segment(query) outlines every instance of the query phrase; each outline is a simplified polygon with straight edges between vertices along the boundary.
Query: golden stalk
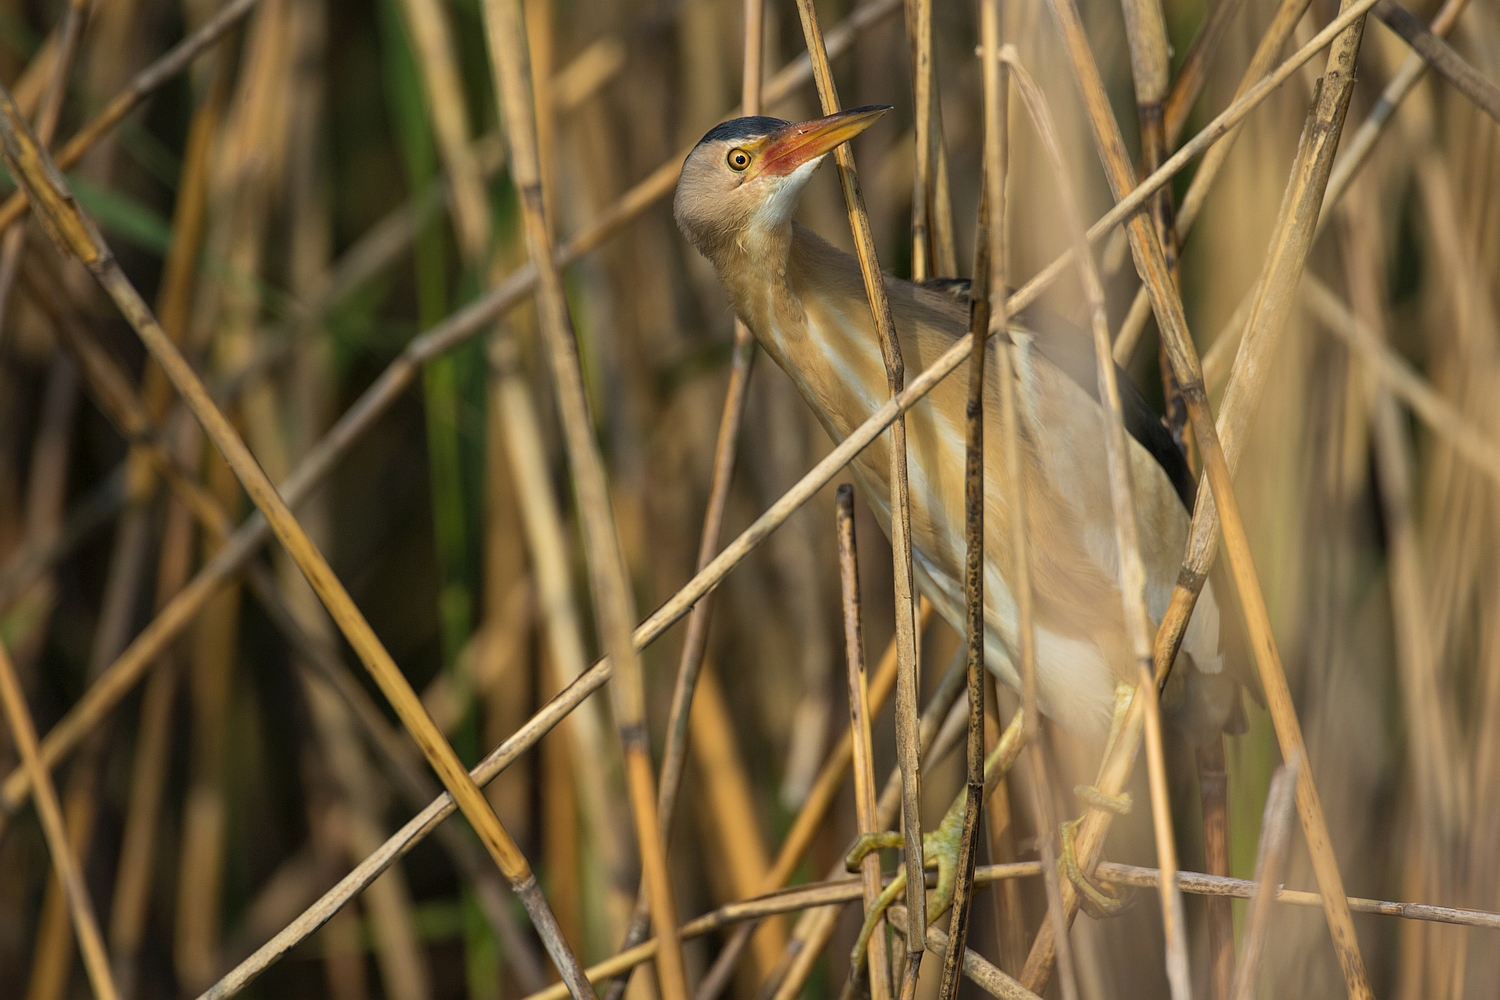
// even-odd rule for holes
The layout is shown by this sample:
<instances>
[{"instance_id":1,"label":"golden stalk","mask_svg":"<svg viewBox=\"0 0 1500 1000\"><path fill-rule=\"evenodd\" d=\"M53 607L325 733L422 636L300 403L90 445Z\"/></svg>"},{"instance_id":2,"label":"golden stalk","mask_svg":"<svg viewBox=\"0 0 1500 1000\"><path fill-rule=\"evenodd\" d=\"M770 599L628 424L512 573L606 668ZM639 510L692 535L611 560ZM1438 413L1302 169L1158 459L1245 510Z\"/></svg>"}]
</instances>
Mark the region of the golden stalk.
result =
<instances>
[{"instance_id":1,"label":"golden stalk","mask_svg":"<svg viewBox=\"0 0 1500 1000\"><path fill-rule=\"evenodd\" d=\"M1247 621L1258 670L1284 757L1306 753L1301 732L1253 564L1224 451L1207 405L1201 370L1160 243L1146 220L1137 216L1130 224L1131 250L1145 281L1190 413L1190 417L1221 517L1226 550ZM1279 327L1292 289L1284 285L1301 271L1352 87L1352 68L1364 22L1358 16L1335 39L1324 84L1309 114L1309 126L1265 273L1279 276L1262 287L1275 289L1276 300L1249 329L1264 330L1275 310ZM1371 995L1321 805L1309 768L1299 780L1298 809L1317 877L1324 892L1327 919L1350 997L1361 1000ZM1073 0L1055 0L1054 5L1111 187L1118 200L1130 189L1133 174ZM1158 636L1158 680L1170 665L1193 601L1179 602L1175 596ZM1051 936L1044 925L1034 945L1023 982L1034 987L1043 981L1051 959ZM1097 808L1085 819L1079 838L1084 859L1095 860L1108 820ZM1132 710L1116 758L1132 758L1139 735L1138 713ZM1345 3L1340 15L1351 15L1362 6ZM1262 381L1269 365L1252 370Z\"/></svg>"},{"instance_id":2,"label":"golden stalk","mask_svg":"<svg viewBox=\"0 0 1500 1000\"><path fill-rule=\"evenodd\" d=\"M528 864L445 739L441 735L400 671L342 585L229 422L215 406L201 382L121 270L94 225L79 208L61 174L31 133L7 91L0 87L0 135L8 168L40 211L39 218L58 249L87 266L130 323L292 556L475 828L489 853L506 875L561 966L570 956L565 943L555 937L555 924Z\"/></svg>"},{"instance_id":3,"label":"golden stalk","mask_svg":"<svg viewBox=\"0 0 1500 1000\"><path fill-rule=\"evenodd\" d=\"M1176 852L1166 780L1156 685L1153 677L1151 620L1145 602L1146 573L1140 551L1139 532L1116 369L1109 349L1110 343L1103 289L1069 184L1065 161L1047 103L1031 76L1013 57L1005 61L1039 134L1060 188L1062 203L1090 307L1100 395L1106 402L1106 448L1117 554L1119 560L1122 609L1138 675L1135 699L1143 702L1154 833L1162 876L1159 884L1166 949L1167 974L1174 1000L1187 1000L1191 995L1184 917L1175 881Z\"/></svg>"},{"instance_id":4,"label":"golden stalk","mask_svg":"<svg viewBox=\"0 0 1500 1000\"><path fill-rule=\"evenodd\" d=\"M852 486L844 484L837 489L835 507L849 698L850 728L857 827L859 835L877 832L877 804L875 791L870 730L872 709L864 654L863 630L858 573ZM871 1000L892 1000L892 988L883 919L872 934L868 951L869 988ZM880 852L870 852L861 862L864 911L867 916L881 891Z\"/></svg>"},{"instance_id":5,"label":"golden stalk","mask_svg":"<svg viewBox=\"0 0 1500 1000\"><path fill-rule=\"evenodd\" d=\"M919 741L917 732L918 672L906 429L899 415L891 424L890 459L890 536L892 545L895 598L895 624L898 674L896 694L896 740L903 785L904 862L907 872L908 939L922 940L925 929L925 902L921 884L924 865L920 805ZM835 150L836 163L864 284L880 343L891 399L898 397L905 384L904 364L852 153L846 142ZM840 106L830 67L827 47L811 0L798 0L798 9L824 115L833 114ZM922 953L920 949L910 952L899 993L901 1000L912 1000Z\"/></svg>"},{"instance_id":6,"label":"golden stalk","mask_svg":"<svg viewBox=\"0 0 1500 1000\"><path fill-rule=\"evenodd\" d=\"M595 440L575 339L545 211L545 196L537 145L537 125L526 32L519 0L486 0L484 11L489 51L509 141L511 177L521 203L527 247L538 276L537 300L582 524L599 635L616 673L612 702L624 754L627 788L653 922L663 943L655 966L664 1000L687 1000L687 985L677 933L676 906L665 845L656 816L656 786L648 740L644 686L640 662L630 635L636 611L614 521L604 466ZM576 966L563 973L583 997L591 989Z\"/></svg>"},{"instance_id":7,"label":"golden stalk","mask_svg":"<svg viewBox=\"0 0 1500 1000\"><path fill-rule=\"evenodd\" d=\"M9 652L0 644L0 697L13 741L26 769L31 773L37 789L36 802L54 870L66 893L80 949L94 995L99 1000L117 1000L118 995L111 977L109 962L92 905L77 862L73 856L56 791L49 774L40 762L35 729Z\"/></svg>"}]
</instances>

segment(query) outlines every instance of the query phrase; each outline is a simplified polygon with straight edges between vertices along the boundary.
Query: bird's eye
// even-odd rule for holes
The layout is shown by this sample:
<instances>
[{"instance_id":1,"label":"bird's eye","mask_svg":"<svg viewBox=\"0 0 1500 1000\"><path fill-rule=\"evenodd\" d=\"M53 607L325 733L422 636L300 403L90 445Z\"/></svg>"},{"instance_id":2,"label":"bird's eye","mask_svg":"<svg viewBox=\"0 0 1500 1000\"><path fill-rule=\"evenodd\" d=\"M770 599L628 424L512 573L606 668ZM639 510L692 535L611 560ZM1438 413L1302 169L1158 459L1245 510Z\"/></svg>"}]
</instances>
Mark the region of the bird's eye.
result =
<instances>
[{"instance_id":1,"label":"bird's eye","mask_svg":"<svg viewBox=\"0 0 1500 1000\"><path fill-rule=\"evenodd\" d=\"M727 163L730 168L738 172L744 171L750 164L752 159L749 153L742 149L737 148L730 151L727 157Z\"/></svg>"}]
</instances>

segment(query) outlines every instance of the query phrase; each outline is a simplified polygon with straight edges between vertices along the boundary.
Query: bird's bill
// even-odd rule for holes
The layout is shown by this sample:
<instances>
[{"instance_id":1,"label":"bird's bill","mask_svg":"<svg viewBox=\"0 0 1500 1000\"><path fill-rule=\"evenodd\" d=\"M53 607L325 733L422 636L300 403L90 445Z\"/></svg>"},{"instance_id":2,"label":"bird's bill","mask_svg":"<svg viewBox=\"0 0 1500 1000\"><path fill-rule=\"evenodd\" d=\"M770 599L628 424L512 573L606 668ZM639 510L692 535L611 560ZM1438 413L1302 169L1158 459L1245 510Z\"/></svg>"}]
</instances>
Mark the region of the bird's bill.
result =
<instances>
[{"instance_id":1,"label":"bird's bill","mask_svg":"<svg viewBox=\"0 0 1500 1000\"><path fill-rule=\"evenodd\" d=\"M760 173L776 175L788 175L801 166L826 154L863 131L890 110L890 106L865 106L835 113L825 117L788 126L772 138L761 157Z\"/></svg>"}]
</instances>

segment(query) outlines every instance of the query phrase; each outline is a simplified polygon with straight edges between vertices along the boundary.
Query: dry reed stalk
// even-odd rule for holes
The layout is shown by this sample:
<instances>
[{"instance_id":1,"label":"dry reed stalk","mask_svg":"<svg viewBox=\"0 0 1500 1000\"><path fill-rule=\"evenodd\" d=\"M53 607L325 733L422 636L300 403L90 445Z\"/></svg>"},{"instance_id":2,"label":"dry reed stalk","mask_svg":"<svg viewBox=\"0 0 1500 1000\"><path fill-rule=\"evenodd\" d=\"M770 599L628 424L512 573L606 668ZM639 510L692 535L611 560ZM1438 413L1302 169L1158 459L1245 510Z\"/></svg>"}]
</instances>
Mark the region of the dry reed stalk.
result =
<instances>
[{"instance_id":1,"label":"dry reed stalk","mask_svg":"<svg viewBox=\"0 0 1500 1000\"><path fill-rule=\"evenodd\" d=\"M488 344L488 356L503 426L503 438L521 512L521 524L536 581L549 659L559 690L573 683L588 666L580 617L572 591L568 535L558 503L551 491L551 475L532 391L520 369L514 337L509 331L496 331ZM575 713L570 724L574 742L574 779L585 821L612 888L608 909L613 922L622 922L629 897L619 882L628 877L631 862L621 830L620 808L608 784L608 771L600 764L612 758L599 705L590 705Z\"/></svg>"},{"instance_id":2,"label":"dry reed stalk","mask_svg":"<svg viewBox=\"0 0 1500 1000\"><path fill-rule=\"evenodd\" d=\"M858 834L878 833L870 728L872 710L864 653L863 627L858 574L852 485L844 484L837 489L835 504L849 700L851 742L857 829ZM871 1000L893 1000L884 920L875 926L868 948L869 989ZM867 917L882 888L879 852L870 852L861 862L864 910Z\"/></svg>"},{"instance_id":3,"label":"dry reed stalk","mask_svg":"<svg viewBox=\"0 0 1500 1000\"><path fill-rule=\"evenodd\" d=\"M1273 778L1267 797L1254 875L1255 887L1247 914L1239 967L1233 985L1232 1000L1253 1000L1260 961L1271 913L1271 904L1278 892L1289 846L1295 807L1296 772L1302 765L1301 758L1294 758L1281 768Z\"/></svg>"},{"instance_id":4,"label":"dry reed stalk","mask_svg":"<svg viewBox=\"0 0 1500 1000\"><path fill-rule=\"evenodd\" d=\"M655 812L657 794L646 729L644 685L639 658L629 635L636 613L611 507L605 469L596 443L578 357L578 348L553 251L543 192L548 180L541 174L537 146L537 109L533 96L527 39L519 0L487 0L484 9L487 41L496 83L497 99L505 112L512 180L520 199L528 251L538 275L537 304L553 378L585 542L600 639L617 672L612 701L625 760L626 781L641 863L655 925L664 942L655 967L665 1000L688 1000L680 945L676 940L676 906L664 843ZM577 990L592 992L576 964L565 972Z\"/></svg>"},{"instance_id":5,"label":"dry reed stalk","mask_svg":"<svg viewBox=\"0 0 1500 1000\"><path fill-rule=\"evenodd\" d=\"M152 676L142 700L138 740L109 923L109 937L117 983L126 999L136 994L138 956L144 936L156 837L167 776L172 706L181 671L175 657L170 656ZM187 138L182 171L173 214L173 244L165 262L156 304L165 332L180 343L185 327L206 209L210 153L216 138L228 90L229 75L221 60L216 61L206 95L195 110ZM187 580L192 570L193 505L179 494L167 500L154 607L158 611ZM142 380L147 425L159 425L165 417L172 390L160 368L150 364ZM201 456L201 436L184 423L170 446L183 464Z\"/></svg>"},{"instance_id":6,"label":"dry reed stalk","mask_svg":"<svg viewBox=\"0 0 1500 1000\"><path fill-rule=\"evenodd\" d=\"M702 781L698 805L704 828L713 834L704 848L727 883L733 887L733 899L754 896L765 882L770 864L756 808L756 795L734 736L733 716L711 662L704 662L691 717L691 740ZM752 937L751 947L758 967L769 972L786 943L786 929L781 920L763 925Z\"/></svg>"},{"instance_id":7,"label":"dry reed stalk","mask_svg":"<svg viewBox=\"0 0 1500 1000\"><path fill-rule=\"evenodd\" d=\"M1240 99L1275 66L1278 57L1308 8L1310 0L1281 0L1269 25L1261 37L1237 87L1231 103ZM1234 146L1241 130L1234 128L1205 155L1173 220L1175 242L1179 246L1185 242L1211 189ZM1150 301L1145 285L1139 288L1118 334L1114 352L1117 363L1127 365L1150 317ZM1122 231L1118 241L1120 263L1124 263L1126 242Z\"/></svg>"},{"instance_id":8,"label":"dry reed stalk","mask_svg":"<svg viewBox=\"0 0 1500 1000\"><path fill-rule=\"evenodd\" d=\"M50 146L54 136L70 76L81 42L89 8L88 0L69 0L54 31L58 43L51 51L50 74L33 118L34 126L40 142L45 146ZM0 341L4 336L3 326L25 238L24 229L14 228L6 231L0 246Z\"/></svg>"},{"instance_id":9,"label":"dry reed stalk","mask_svg":"<svg viewBox=\"0 0 1500 1000\"><path fill-rule=\"evenodd\" d=\"M777 891L789 881L820 830L827 812L832 806L841 789L844 775L852 763L854 731L849 729L832 749L782 842L761 889L763 893ZM714 1000L726 985L750 936L751 928L740 928L721 950L709 972L702 981L694 1000ZM869 713L872 718L879 713L897 681L898 667L894 637L887 647L869 683L868 696ZM925 630L933 614L932 605L923 598L919 603L918 638Z\"/></svg>"},{"instance_id":10,"label":"dry reed stalk","mask_svg":"<svg viewBox=\"0 0 1500 1000\"><path fill-rule=\"evenodd\" d=\"M920 804L919 743L917 736L918 669L905 422L899 416L891 425L890 456L890 536L893 553L896 641L898 672L896 695L896 741L903 782L904 861L907 872L908 939L922 940L925 929L925 903L921 883L924 866ZM851 151L847 143L836 148L835 159L865 289L878 335L889 391L894 400L905 386L904 364ZM823 113L829 115L840 109L824 37L811 0L798 0L798 10ZM918 949L909 955L899 994L902 1000L912 1000L922 953Z\"/></svg>"},{"instance_id":11,"label":"dry reed stalk","mask_svg":"<svg viewBox=\"0 0 1500 1000\"><path fill-rule=\"evenodd\" d=\"M532 290L537 275L529 263L475 302L413 341L313 448L284 483L281 494L294 507L328 474L334 464L415 379L424 362L476 335L499 313L515 305ZM203 603L267 540L271 527L257 514L239 528L223 552L197 574L45 738L38 749L49 767L69 751L131 687L169 641L191 620ZM656 636L690 608L732 568L888 425L895 415L911 407L968 353L966 339L946 353L924 378L867 420L856 440L844 442L737 539L731 551L721 555L636 630L636 636ZM561 265L578 259L671 189L680 164L672 159L638 184L592 224L562 247L557 256ZM846 51L857 33L893 11L896 0L871 0L828 35L829 53ZM778 101L811 77L810 64L798 60L778 74L765 87L767 102ZM0 782L0 810L13 811L29 793L29 777L19 769ZM597 662L585 676L589 694L608 678L608 667Z\"/></svg>"},{"instance_id":12,"label":"dry reed stalk","mask_svg":"<svg viewBox=\"0 0 1500 1000\"><path fill-rule=\"evenodd\" d=\"M1225 545L1249 628L1257 666L1285 758L1306 751L1239 515L1227 461L1204 394L1201 371L1161 247L1149 225L1137 216L1130 226L1131 250L1148 288L1184 394L1213 495L1221 511ZM1276 276L1262 287L1275 290L1274 308L1289 300L1291 289L1282 285L1300 273L1348 102L1363 20L1355 19L1334 41L1324 85L1309 113L1309 124L1266 272ZM1299 782L1299 812L1320 886L1324 889L1327 918L1349 995L1358 999L1371 995L1317 792L1308 768ZM1124 197L1134 177L1075 6L1070 0L1058 0L1052 6L1058 16L1115 198ZM1203 581L1200 575L1189 588L1179 584L1158 636L1158 659L1166 667L1171 663L1196 591ZM1047 929L1044 925L1032 952L1025 983L1038 986L1051 960ZM1092 861L1100 843L1095 838L1107 824L1099 809L1091 811L1097 822L1084 821L1083 855ZM1118 758L1132 757L1138 737L1135 724L1128 721ZM1344 4L1340 14L1349 15L1360 5ZM1263 379L1267 366L1263 364L1251 373ZM1264 325L1270 311L1255 309ZM1187 591L1192 597L1180 603L1177 591ZM1265 329L1253 319L1250 330Z\"/></svg>"},{"instance_id":13,"label":"dry reed stalk","mask_svg":"<svg viewBox=\"0 0 1500 1000\"><path fill-rule=\"evenodd\" d=\"M996 951L999 966L1010 974L1019 971L1024 962L1027 948L1024 910L1019 884L1007 881L992 896ZM1017 856L1015 820L1010 797L1011 785L1008 777L997 782L994 791L988 796L986 818L988 845L987 865L1015 862ZM996 678L991 674L986 678L987 696L986 715L987 753L993 752L1002 731L998 713L999 709Z\"/></svg>"},{"instance_id":14,"label":"dry reed stalk","mask_svg":"<svg viewBox=\"0 0 1500 1000\"><path fill-rule=\"evenodd\" d=\"M1141 173L1147 175L1155 171L1168 156L1171 144L1167 134L1165 107L1169 94L1171 53L1160 0L1121 0L1134 88L1142 153ZM1152 195L1148 210L1174 280L1180 285L1172 192L1164 186ZM1158 363L1164 394L1167 425L1178 448L1192 459L1186 433L1187 415L1164 348L1158 351Z\"/></svg>"},{"instance_id":15,"label":"dry reed stalk","mask_svg":"<svg viewBox=\"0 0 1500 1000\"><path fill-rule=\"evenodd\" d=\"M1380 0L1371 11L1413 48L1413 50L1446 81L1493 119L1500 123L1500 88L1488 80L1408 10L1388 0Z\"/></svg>"},{"instance_id":16,"label":"dry reed stalk","mask_svg":"<svg viewBox=\"0 0 1500 1000\"><path fill-rule=\"evenodd\" d=\"M456 53L445 11L435 0L402 0L400 5L412 41L436 143L448 177L447 192L451 201L450 215L463 257L471 268L486 257L490 235L490 211L481 176L469 139L469 122Z\"/></svg>"},{"instance_id":17,"label":"dry reed stalk","mask_svg":"<svg viewBox=\"0 0 1500 1000\"><path fill-rule=\"evenodd\" d=\"M932 0L905 0L905 9L913 72L913 88L915 171L912 205L912 249L911 268L914 281L957 275L957 269L951 208L948 202L948 182L940 103L933 49Z\"/></svg>"},{"instance_id":18,"label":"dry reed stalk","mask_svg":"<svg viewBox=\"0 0 1500 1000\"><path fill-rule=\"evenodd\" d=\"M965 520L965 642L968 706L966 752L965 803L947 937L960 945L945 952L938 994L940 1000L955 1000L963 969L972 903L972 882L977 854L981 813L985 797L985 718L984 714L985 634L984 580L985 558L984 380L987 352L983 347L970 354L966 405L964 502ZM985 127L986 132L969 301L969 337L983 343L991 324L990 289L994 272L1004 273L1003 262L992 268L989 260L1004 238L1004 175L999 148L1008 120L1000 109L999 66L984 66ZM994 10L981 11L982 56L988 61L998 60L998 28ZM990 234L990 225L997 227L994 238ZM993 199L997 211L989 211Z\"/></svg>"},{"instance_id":19,"label":"dry reed stalk","mask_svg":"<svg viewBox=\"0 0 1500 1000\"><path fill-rule=\"evenodd\" d=\"M198 29L133 77L127 86L113 97L103 110L82 127L57 153L55 161L59 169L66 170L77 164L94 145L106 136L133 110L155 91L189 67L196 57L204 52L256 8L260 0L230 0L224 7ZM24 189L15 192L0 205L0 231L6 230L30 210Z\"/></svg>"},{"instance_id":20,"label":"dry reed stalk","mask_svg":"<svg viewBox=\"0 0 1500 1000\"><path fill-rule=\"evenodd\" d=\"M705 935L733 924L800 910L827 909L863 900L862 878L843 876L725 905L683 925L680 932L684 939ZM1321 908L1321 898L1315 893L1287 889L1271 884L1180 870L1177 882L1181 891L1212 897L1254 899L1263 884L1269 889L1263 894L1268 900L1298 907ZM1358 912L1383 914L1436 923L1500 930L1500 913L1438 906L1382 901L1351 897L1348 904ZM589 969L590 978L599 981L620 975L654 955L655 939L608 959ZM975 871L976 885L988 885L1042 875L1043 863L1034 861L981 867ZM1117 883L1150 888L1157 885L1159 872L1153 868L1102 861L1098 868L1099 875ZM568 994L558 983L523 1000L560 1000ZM940 930L929 928L929 941L945 941L946 935L933 939L932 932L942 935Z\"/></svg>"},{"instance_id":21,"label":"dry reed stalk","mask_svg":"<svg viewBox=\"0 0 1500 1000\"><path fill-rule=\"evenodd\" d=\"M753 334L744 322L736 317L729 376L715 444L706 509L700 535L695 571L702 571L719 547L746 404L756 345ZM676 675L660 769L658 811L663 840L669 843L676 801L685 762L692 701L706 649L712 601L711 596L697 603L690 613ZM741 113L747 116L761 115L763 90L762 70L765 0L745 0L743 7L744 43L742 52ZM640 944L648 934L647 901L643 895L638 900L621 952ZM620 1000L629 980L613 984L608 1000ZM761 935L760 940L782 947L785 943Z\"/></svg>"},{"instance_id":22,"label":"dry reed stalk","mask_svg":"<svg viewBox=\"0 0 1500 1000\"><path fill-rule=\"evenodd\" d=\"M49 234L62 250L86 263L129 320L222 454L232 461L236 473L323 600L432 763L459 800L492 856L504 871L546 938L555 927L529 867L446 741L439 735L414 693L332 571L230 425L209 398L202 385L115 262L91 221L79 210L56 167L31 136L7 93L0 87L0 137L4 137L7 163L32 197L46 199L38 203ZM562 942L551 940L555 955L565 964L569 954Z\"/></svg>"},{"instance_id":23,"label":"dry reed stalk","mask_svg":"<svg viewBox=\"0 0 1500 1000\"><path fill-rule=\"evenodd\" d=\"M1173 79L1164 104L1163 116L1168 150L1176 145L1191 113L1207 82L1209 68L1229 25L1244 5L1244 0L1216 0L1196 34Z\"/></svg>"},{"instance_id":24,"label":"dry reed stalk","mask_svg":"<svg viewBox=\"0 0 1500 1000\"><path fill-rule=\"evenodd\" d=\"M12 740L37 789L36 802L55 872L66 890L79 945L94 996L100 1000L116 1000L118 995L112 980L107 956L92 905L77 862L73 857L56 791L49 775L38 759L36 732L13 663L7 650L0 644L0 695Z\"/></svg>"},{"instance_id":25,"label":"dry reed stalk","mask_svg":"<svg viewBox=\"0 0 1500 1000\"><path fill-rule=\"evenodd\" d=\"M1154 832L1161 874L1160 889L1168 978L1174 1000L1186 1000L1191 994L1184 916L1175 883L1176 853L1166 781L1156 684L1153 676L1151 620L1145 602L1145 570L1140 551L1139 533L1116 369L1111 353L1103 288L1088 245L1080 215L1068 181L1068 174L1054 123L1043 94L1025 69L1009 52L1003 57L1039 134L1059 187L1060 198L1090 308L1100 396L1106 401L1106 448L1123 614L1138 673L1136 696L1143 701Z\"/></svg>"},{"instance_id":26,"label":"dry reed stalk","mask_svg":"<svg viewBox=\"0 0 1500 1000\"><path fill-rule=\"evenodd\" d=\"M130 508L117 526L100 613L89 656L89 674L95 676L125 644L148 554L149 526L145 510ZM28 1000L55 1000L65 992L72 968L73 934L66 889L58 878L49 879L32 949L32 971L27 992ZM100 774L107 748L109 730L101 729L92 736L70 769L62 803L71 854L82 868L95 843L95 823L99 810Z\"/></svg>"},{"instance_id":27,"label":"dry reed stalk","mask_svg":"<svg viewBox=\"0 0 1500 1000\"><path fill-rule=\"evenodd\" d=\"M1437 864L1445 869L1456 862L1456 848L1471 811L1459 769L1466 756L1460 748L1459 720L1444 691L1428 606L1428 587L1420 550L1413 496L1414 456L1392 394L1377 385L1370 400L1376 476L1387 538L1393 631L1414 771L1413 780L1418 813L1438 854ZM1346 206L1346 254L1350 292L1357 316L1378 342L1388 340L1385 317L1389 299L1384 279L1386 264L1380 219L1367 181L1365 196ZM1453 885L1452 873L1432 889Z\"/></svg>"},{"instance_id":28,"label":"dry reed stalk","mask_svg":"<svg viewBox=\"0 0 1500 1000\"><path fill-rule=\"evenodd\" d=\"M997 1000L1040 1000L1036 996L974 950L964 948L961 952L961 958L953 959L972 983ZM943 959L946 967L950 960L948 955L960 955L959 949L950 949L951 936L935 926L928 926L924 942L924 949ZM901 927L904 923L898 907L893 907L897 912L892 914L893 926Z\"/></svg>"}]
</instances>

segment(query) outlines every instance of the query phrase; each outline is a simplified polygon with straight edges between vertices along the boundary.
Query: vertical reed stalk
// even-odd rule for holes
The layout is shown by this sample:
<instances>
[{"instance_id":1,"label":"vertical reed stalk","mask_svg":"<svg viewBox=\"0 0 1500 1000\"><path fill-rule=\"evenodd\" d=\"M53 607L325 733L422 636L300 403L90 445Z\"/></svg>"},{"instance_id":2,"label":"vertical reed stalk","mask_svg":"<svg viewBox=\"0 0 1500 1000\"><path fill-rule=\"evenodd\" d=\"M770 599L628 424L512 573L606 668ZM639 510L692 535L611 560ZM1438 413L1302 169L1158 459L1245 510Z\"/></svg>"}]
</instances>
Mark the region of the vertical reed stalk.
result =
<instances>
[{"instance_id":1,"label":"vertical reed stalk","mask_svg":"<svg viewBox=\"0 0 1500 1000\"><path fill-rule=\"evenodd\" d=\"M1036 127L1059 185L1064 214L1074 240L1075 258L1082 274L1084 290L1090 305L1100 395L1106 404L1106 444L1123 616L1139 676L1136 693L1144 705L1153 822L1160 875L1159 884L1166 949L1167 974L1174 1000L1189 1000L1191 992L1182 904L1176 881L1176 850L1168 798L1156 686L1153 677L1151 623L1145 601L1146 574L1141 554L1134 495L1116 368L1112 360L1103 289L1070 186L1061 148L1044 96L1024 68L1009 58L1007 64Z\"/></svg>"},{"instance_id":2,"label":"vertical reed stalk","mask_svg":"<svg viewBox=\"0 0 1500 1000\"><path fill-rule=\"evenodd\" d=\"M1148 222L1137 214L1129 224L1132 253L1146 283L1190 411L1190 416L1215 500L1221 512L1227 552L1246 617L1257 665L1284 756L1305 753L1301 732L1251 557L1223 448L1209 412L1200 369L1181 304L1173 288L1163 251ZM1265 284L1276 288L1276 326L1283 322L1290 293L1284 282L1300 273L1352 86L1352 66L1362 32L1363 18L1359 17L1335 39L1325 82L1310 113L1304 142L1267 267L1278 279ZM1350 997L1361 1000L1371 995L1323 811L1309 768L1299 782L1299 812L1324 901L1327 918ZM1059 19L1110 184L1118 199L1128 193L1134 178L1074 2L1055 0L1052 6ZM1023 981L1036 984L1050 959L1048 943L1040 935L1028 964L1033 974ZM1105 822L1085 823L1084 857L1093 860ZM1132 756L1137 736L1128 724L1121 756ZM1267 365L1254 371L1263 380ZM1266 321L1271 310L1256 310ZM1252 321L1250 329L1266 329Z\"/></svg>"},{"instance_id":3,"label":"vertical reed stalk","mask_svg":"<svg viewBox=\"0 0 1500 1000\"><path fill-rule=\"evenodd\" d=\"M893 551L895 588L895 620L898 673L896 704L897 755L902 770L904 854L907 877L908 940L924 941L925 917L919 754L917 734L918 673L905 422L898 418L891 426L890 477L891 503L891 540ZM890 394L895 397L904 387L904 365L852 154L846 143L834 152L863 279L880 341ZM833 114L840 106L828 59L826 44L811 0L798 0L798 9L824 115ZM899 993L901 1000L912 1000L922 953L919 949L910 952Z\"/></svg>"},{"instance_id":4,"label":"vertical reed stalk","mask_svg":"<svg viewBox=\"0 0 1500 1000\"><path fill-rule=\"evenodd\" d=\"M877 805L874 781L870 730L871 709L864 653L863 629L858 572L852 485L844 484L836 491L835 508L846 653L857 831L861 834L877 832ZM893 1000L884 920L872 933L868 950L869 987L871 1000ZM861 862L865 913L867 917L882 888L879 852L871 851Z\"/></svg>"},{"instance_id":5,"label":"vertical reed stalk","mask_svg":"<svg viewBox=\"0 0 1500 1000\"><path fill-rule=\"evenodd\" d=\"M604 468L595 442L572 327L545 215L543 185L536 143L536 110L533 98L525 30L518 0L485 0L485 22L499 101L505 112L512 178L521 201L528 251L538 274L538 302L582 521L600 636L616 672L613 703L624 752L627 784L653 921L662 943L656 965L664 1000L687 1000L687 989L677 931L676 910L665 847L656 815L656 789L646 729L644 684L638 655L630 638L636 612L613 519ZM565 974L574 976L576 989L592 991L576 964Z\"/></svg>"}]
</instances>

